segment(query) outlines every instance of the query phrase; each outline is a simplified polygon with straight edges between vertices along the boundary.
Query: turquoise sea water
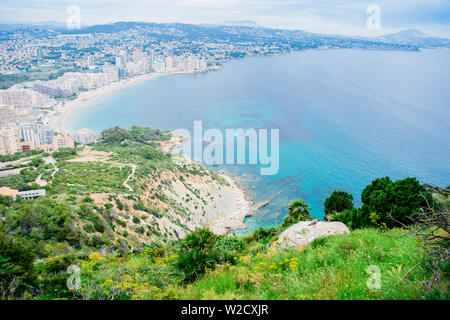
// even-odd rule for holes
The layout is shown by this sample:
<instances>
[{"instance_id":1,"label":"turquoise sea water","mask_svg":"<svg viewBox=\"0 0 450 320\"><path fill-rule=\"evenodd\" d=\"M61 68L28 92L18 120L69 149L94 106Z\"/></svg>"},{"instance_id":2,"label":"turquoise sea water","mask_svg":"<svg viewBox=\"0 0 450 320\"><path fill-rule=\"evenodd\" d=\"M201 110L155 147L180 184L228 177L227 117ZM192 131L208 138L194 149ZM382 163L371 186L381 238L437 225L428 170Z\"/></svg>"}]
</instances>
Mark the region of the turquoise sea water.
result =
<instances>
[{"instance_id":1,"label":"turquoise sea water","mask_svg":"<svg viewBox=\"0 0 450 320\"><path fill-rule=\"evenodd\" d=\"M397 179L412 176L418 177L420 181L445 186L450 185L450 51L439 50L415 52L341 50L322 51L307 51L289 55L249 58L227 63L224 70L203 74L161 76L118 91L93 103L70 118L66 124L69 129L88 127L97 131L117 125L127 127L137 124L172 130L179 128L192 129L194 120L202 120L204 130L210 128L280 128L280 170L276 176L260 176L258 166L223 165L216 168L227 171L236 177L241 184L249 190L257 201L273 197L269 206L260 209L257 215L247 220L250 230L256 227L280 222L289 203L296 198L302 198L310 204L314 217L323 218L323 202L335 188L353 193L358 206L361 190L375 178L385 176Z\"/></svg>"}]
</instances>

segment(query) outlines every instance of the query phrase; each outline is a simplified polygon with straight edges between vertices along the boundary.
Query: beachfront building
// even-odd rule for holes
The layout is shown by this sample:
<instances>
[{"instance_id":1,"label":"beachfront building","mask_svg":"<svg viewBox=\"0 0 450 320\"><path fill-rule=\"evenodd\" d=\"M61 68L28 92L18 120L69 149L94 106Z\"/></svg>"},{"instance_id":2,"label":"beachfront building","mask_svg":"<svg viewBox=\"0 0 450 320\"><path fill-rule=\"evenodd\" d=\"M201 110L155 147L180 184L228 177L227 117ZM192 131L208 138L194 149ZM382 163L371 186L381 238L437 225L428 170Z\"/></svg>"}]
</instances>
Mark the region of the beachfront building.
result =
<instances>
[{"instance_id":1,"label":"beachfront building","mask_svg":"<svg viewBox=\"0 0 450 320\"><path fill-rule=\"evenodd\" d=\"M46 94L45 94L28 89L22 88L13 87L6 90L0 90L0 104L21 108L37 107L40 108L47 108L55 104L57 102Z\"/></svg>"},{"instance_id":2,"label":"beachfront building","mask_svg":"<svg viewBox=\"0 0 450 320\"><path fill-rule=\"evenodd\" d=\"M102 68L102 71L105 75L105 79L107 82L111 82L118 81L119 79L119 69L117 66L111 65L107 65Z\"/></svg>"},{"instance_id":3,"label":"beachfront building","mask_svg":"<svg viewBox=\"0 0 450 320\"><path fill-rule=\"evenodd\" d=\"M76 142L78 142L84 145L86 144L95 143L97 142L97 137L96 133L92 130L88 128L83 128L79 130L73 135L73 136Z\"/></svg>"},{"instance_id":4,"label":"beachfront building","mask_svg":"<svg viewBox=\"0 0 450 320\"><path fill-rule=\"evenodd\" d=\"M55 136L54 139L53 146L54 144L54 149L57 150L61 148L74 148L74 140L72 136Z\"/></svg>"},{"instance_id":5,"label":"beachfront building","mask_svg":"<svg viewBox=\"0 0 450 320\"><path fill-rule=\"evenodd\" d=\"M41 123L28 123L30 124L25 124L21 125L18 127L21 140L27 142L34 142L37 146L46 142L45 136L44 127Z\"/></svg>"},{"instance_id":6,"label":"beachfront building","mask_svg":"<svg viewBox=\"0 0 450 320\"><path fill-rule=\"evenodd\" d=\"M0 154L13 154L13 153L22 151L22 147L21 144L19 131L17 127L2 127L4 128L0 128Z\"/></svg>"},{"instance_id":7,"label":"beachfront building","mask_svg":"<svg viewBox=\"0 0 450 320\"><path fill-rule=\"evenodd\" d=\"M0 126L5 126L13 124L21 123L30 122L34 121L34 117L29 114L25 111L14 107L12 106L0 105Z\"/></svg>"}]
</instances>

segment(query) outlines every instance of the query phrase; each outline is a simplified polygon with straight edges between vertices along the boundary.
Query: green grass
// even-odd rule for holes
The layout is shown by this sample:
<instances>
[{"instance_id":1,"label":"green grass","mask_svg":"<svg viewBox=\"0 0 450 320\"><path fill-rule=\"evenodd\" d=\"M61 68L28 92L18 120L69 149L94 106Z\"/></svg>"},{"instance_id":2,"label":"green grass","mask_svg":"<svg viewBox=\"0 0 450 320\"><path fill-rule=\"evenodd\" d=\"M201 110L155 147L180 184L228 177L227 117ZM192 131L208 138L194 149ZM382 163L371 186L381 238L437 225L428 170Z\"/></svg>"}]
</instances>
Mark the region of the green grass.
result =
<instances>
[{"instance_id":1,"label":"green grass","mask_svg":"<svg viewBox=\"0 0 450 320\"><path fill-rule=\"evenodd\" d=\"M207 270L206 274L189 284L183 282L183 272L175 267L176 257L171 249L148 249L121 257L116 255L98 255L74 263L81 266L82 291L76 294L85 299L261 299L386 299L422 299L425 294L421 286L422 281L430 279L431 275L421 262L422 254L419 243L412 236L404 236L404 231L398 229L382 233L376 229L355 230L349 235L333 236L315 241L309 246L295 249L273 250L255 242L242 251L242 255L235 257L235 264L216 265L215 270ZM381 290L369 289L367 283L369 276L366 269L373 265L379 267L381 272ZM52 299L59 296L54 292L50 295L36 297ZM112 296L111 292L120 293Z\"/></svg>"},{"instance_id":2,"label":"green grass","mask_svg":"<svg viewBox=\"0 0 450 320\"><path fill-rule=\"evenodd\" d=\"M421 281L428 279L425 269L419 265L410 272L407 277L395 286L393 285L403 277L406 272L421 261L421 254L416 240L411 237L400 237L401 231L393 231L385 233L371 230L358 230L349 235L330 237L317 242L306 248L297 250L292 249L274 252L264 252L260 255L241 257L238 265L219 268L187 288L184 298L209 298L225 299L229 298L248 299L416 299L421 297ZM369 275L366 271L370 265L378 266L381 271L381 290L369 290L366 283Z\"/></svg>"}]
</instances>

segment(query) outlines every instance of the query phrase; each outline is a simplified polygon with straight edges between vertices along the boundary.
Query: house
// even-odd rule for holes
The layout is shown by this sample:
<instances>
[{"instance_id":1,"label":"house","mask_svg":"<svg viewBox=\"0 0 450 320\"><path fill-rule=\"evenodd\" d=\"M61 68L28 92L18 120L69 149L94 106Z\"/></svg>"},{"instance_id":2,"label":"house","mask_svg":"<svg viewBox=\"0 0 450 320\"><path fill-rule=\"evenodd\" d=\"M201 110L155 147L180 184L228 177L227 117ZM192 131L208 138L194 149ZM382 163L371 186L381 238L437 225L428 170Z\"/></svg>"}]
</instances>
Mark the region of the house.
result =
<instances>
[{"instance_id":1,"label":"house","mask_svg":"<svg viewBox=\"0 0 450 320\"><path fill-rule=\"evenodd\" d=\"M23 199L35 199L46 194L46 190L44 189L40 189L38 190L34 190L18 192L17 195L21 197Z\"/></svg>"}]
</instances>

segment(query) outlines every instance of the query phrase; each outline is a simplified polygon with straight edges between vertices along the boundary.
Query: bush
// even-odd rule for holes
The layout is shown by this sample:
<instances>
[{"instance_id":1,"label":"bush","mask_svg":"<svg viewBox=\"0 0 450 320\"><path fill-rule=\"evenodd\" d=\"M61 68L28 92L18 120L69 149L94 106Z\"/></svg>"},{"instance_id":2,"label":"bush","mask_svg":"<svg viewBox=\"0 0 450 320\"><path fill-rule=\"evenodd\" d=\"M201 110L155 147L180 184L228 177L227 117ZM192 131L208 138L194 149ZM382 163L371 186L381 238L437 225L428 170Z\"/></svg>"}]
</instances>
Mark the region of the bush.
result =
<instances>
[{"instance_id":1,"label":"bush","mask_svg":"<svg viewBox=\"0 0 450 320\"><path fill-rule=\"evenodd\" d=\"M35 256L31 249L20 241L19 241L0 233L0 291L5 292L6 288L10 288L12 283L16 282L17 284L18 293L23 292L34 281L36 277L33 264L34 262Z\"/></svg>"},{"instance_id":2,"label":"bush","mask_svg":"<svg viewBox=\"0 0 450 320\"><path fill-rule=\"evenodd\" d=\"M264 244L269 244L280 234L282 229L278 226L274 226L272 227L261 227L252 232L251 234L243 239L246 243L250 243L255 241Z\"/></svg>"},{"instance_id":3,"label":"bush","mask_svg":"<svg viewBox=\"0 0 450 320\"><path fill-rule=\"evenodd\" d=\"M346 192L342 191L333 191L331 195L325 200L324 207L325 217L326 217L331 214L337 212L341 212L347 209L352 209L353 207L353 196L350 194Z\"/></svg>"},{"instance_id":4,"label":"bush","mask_svg":"<svg viewBox=\"0 0 450 320\"><path fill-rule=\"evenodd\" d=\"M281 226L285 229L301 221L303 221L312 220L312 219L309 215L310 207L302 200L294 200L287 209L288 213L284 218Z\"/></svg>"},{"instance_id":5,"label":"bush","mask_svg":"<svg viewBox=\"0 0 450 320\"><path fill-rule=\"evenodd\" d=\"M184 272L186 282L192 282L200 275L204 274L206 268L214 269L217 261L219 261L219 253L213 248L218 237L204 227L203 229L198 229L190 233L180 242L180 246L178 251L177 258L175 263L176 267Z\"/></svg>"},{"instance_id":6,"label":"bush","mask_svg":"<svg viewBox=\"0 0 450 320\"><path fill-rule=\"evenodd\" d=\"M360 214L361 220L360 222L362 227L373 226L370 217L370 213L376 213L379 218L377 223L384 224L389 228L412 224L411 216L417 212L420 208L425 206L427 201L431 204L432 200L431 194L425 188L420 185L419 181L415 178L406 178L402 180L395 181L391 181L389 177L383 177L375 180L362 191L361 197L362 205Z\"/></svg>"},{"instance_id":7,"label":"bush","mask_svg":"<svg viewBox=\"0 0 450 320\"><path fill-rule=\"evenodd\" d=\"M216 241L214 245L213 249L217 251L219 255L220 263L227 262L234 264L234 257L244 250L246 246L245 242L240 239L236 237L231 237L223 236Z\"/></svg>"}]
</instances>

